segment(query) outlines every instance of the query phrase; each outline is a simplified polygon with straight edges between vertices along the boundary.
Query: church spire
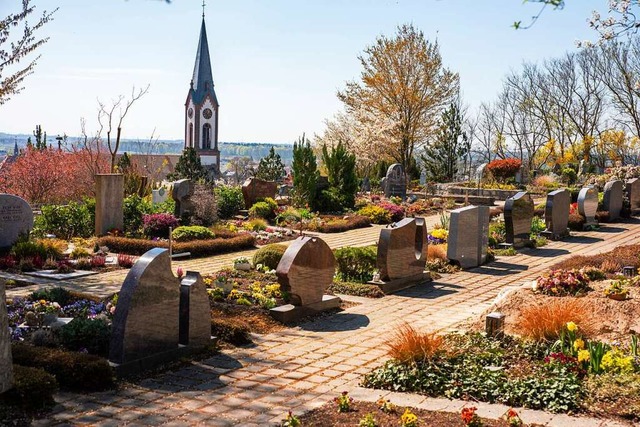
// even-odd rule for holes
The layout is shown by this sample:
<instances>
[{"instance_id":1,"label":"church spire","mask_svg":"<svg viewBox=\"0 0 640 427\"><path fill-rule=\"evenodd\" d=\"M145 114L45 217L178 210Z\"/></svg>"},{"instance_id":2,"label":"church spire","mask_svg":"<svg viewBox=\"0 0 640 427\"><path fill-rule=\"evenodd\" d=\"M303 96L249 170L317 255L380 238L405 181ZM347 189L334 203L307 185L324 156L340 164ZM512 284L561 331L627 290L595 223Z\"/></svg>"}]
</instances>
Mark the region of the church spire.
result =
<instances>
[{"instance_id":1,"label":"church spire","mask_svg":"<svg viewBox=\"0 0 640 427\"><path fill-rule=\"evenodd\" d=\"M193 87L195 92L193 98L195 103L200 103L207 94L211 95L213 102L217 105L217 99L213 88L214 86L212 74L212 70L209 51L205 24L204 15L204 1L203 4L203 16L197 52L192 81L193 81Z\"/></svg>"}]
</instances>

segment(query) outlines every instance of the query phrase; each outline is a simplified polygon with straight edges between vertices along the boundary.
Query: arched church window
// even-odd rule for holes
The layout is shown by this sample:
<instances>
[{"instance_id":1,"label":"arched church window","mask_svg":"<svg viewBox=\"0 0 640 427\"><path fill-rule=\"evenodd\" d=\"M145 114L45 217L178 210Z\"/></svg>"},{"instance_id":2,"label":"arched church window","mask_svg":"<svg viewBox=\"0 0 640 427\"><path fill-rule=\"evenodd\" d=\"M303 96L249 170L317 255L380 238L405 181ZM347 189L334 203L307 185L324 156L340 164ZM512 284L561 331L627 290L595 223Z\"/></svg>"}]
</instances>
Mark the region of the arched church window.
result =
<instances>
[{"instance_id":1,"label":"arched church window","mask_svg":"<svg viewBox=\"0 0 640 427\"><path fill-rule=\"evenodd\" d=\"M203 144L202 148L205 149L211 149L211 125L207 123L208 124L204 124L202 129L203 139L202 137Z\"/></svg>"},{"instance_id":2,"label":"arched church window","mask_svg":"<svg viewBox=\"0 0 640 427\"><path fill-rule=\"evenodd\" d=\"M189 134L188 145L189 147L193 147L193 125L191 122L189 125Z\"/></svg>"}]
</instances>

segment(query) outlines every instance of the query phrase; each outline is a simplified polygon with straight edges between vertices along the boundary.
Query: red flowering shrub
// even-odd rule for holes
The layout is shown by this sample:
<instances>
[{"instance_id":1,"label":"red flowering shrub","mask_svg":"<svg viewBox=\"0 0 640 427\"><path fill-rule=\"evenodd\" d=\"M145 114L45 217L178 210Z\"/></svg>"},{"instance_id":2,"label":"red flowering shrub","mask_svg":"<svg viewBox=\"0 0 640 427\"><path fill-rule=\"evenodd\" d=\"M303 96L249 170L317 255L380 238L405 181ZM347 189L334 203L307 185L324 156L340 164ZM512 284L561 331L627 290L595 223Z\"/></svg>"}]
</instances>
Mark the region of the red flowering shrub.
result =
<instances>
[{"instance_id":1,"label":"red flowering shrub","mask_svg":"<svg viewBox=\"0 0 640 427\"><path fill-rule=\"evenodd\" d=\"M389 212L391 216L391 222L395 222L399 221L403 219L405 214L403 207L387 201L382 201L377 205Z\"/></svg>"},{"instance_id":2,"label":"red flowering shrub","mask_svg":"<svg viewBox=\"0 0 640 427\"><path fill-rule=\"evenodd\" d=\"M553 270L548 273L540 277L536 281L536 290L548 295L555 296L575 295L586 292L588 289L589 277L578 270Z\"/></svg>"},{"instance_id":3,"label":"red flowering shrub","mask_svg":"<svg viewBox=\"0 0 640 427\"><path fill-rule=\"evenodd\" d=\"M155 214L143 214L143 231L146 236L154 237L169 238L169 228L176 228L178 225L178 220L174 215L166 213L159 213Z\"/></svg>"},{"instance_id":4,"label":"red flowering shrub","mask_svg":"<svg viewBox=\"0 0 640 427\"><path fill-rule=\"evenodd\" d=\"M118 254L117 260L118 266L125 268L131 268L135 263L136 259L134 256L125 254Z\"/></svg>"},{"instance_id":5,"label":"red flowering shrub","mask_svg":"<svg viewBox=\"0 0 640 427\"><path fill-rule=\"evenodd\" d=\"M513 158L509 158L505 159L497 159L489 163L486 167L497 180L504 180L508 178L514 177L520 169L522 165L521 160Z\"/></svg>"}]
</instances>

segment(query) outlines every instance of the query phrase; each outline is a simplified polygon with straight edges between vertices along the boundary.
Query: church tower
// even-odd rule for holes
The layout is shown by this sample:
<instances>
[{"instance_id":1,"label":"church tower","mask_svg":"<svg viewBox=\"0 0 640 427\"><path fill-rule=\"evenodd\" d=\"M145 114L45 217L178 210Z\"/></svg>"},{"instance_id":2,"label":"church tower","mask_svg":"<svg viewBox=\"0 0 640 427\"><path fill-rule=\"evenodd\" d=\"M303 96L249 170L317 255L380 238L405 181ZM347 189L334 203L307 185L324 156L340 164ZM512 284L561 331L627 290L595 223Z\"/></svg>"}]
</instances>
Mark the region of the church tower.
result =
<instances>
[{"instance_id":1,"label":"church tower","mask_svg":"<svg viewBox=\"0 0 640 427\"><path fill-rule=\"evenodd\" d=\"M204 3L203 5L202 23L194 69L185 105L185 148L190 147L195 148L203 166L218 176L220 172L220 152L218 146L218 118L219 106L215 92L204 18Z\"/></svg>"}]
</instances>

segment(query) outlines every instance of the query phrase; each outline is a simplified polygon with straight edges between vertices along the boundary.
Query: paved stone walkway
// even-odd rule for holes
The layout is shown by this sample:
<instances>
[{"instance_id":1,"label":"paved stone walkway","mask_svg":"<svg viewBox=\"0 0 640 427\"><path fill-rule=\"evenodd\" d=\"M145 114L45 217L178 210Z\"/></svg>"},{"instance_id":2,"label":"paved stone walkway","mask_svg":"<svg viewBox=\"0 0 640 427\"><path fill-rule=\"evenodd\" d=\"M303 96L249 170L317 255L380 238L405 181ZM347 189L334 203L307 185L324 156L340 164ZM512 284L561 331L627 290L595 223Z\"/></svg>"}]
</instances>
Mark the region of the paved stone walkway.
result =
<instances>
[{"instance_id":1,"label":"paved stone walkway","mask_svg":"<svg viewBox=\"0 0 640 427\"><path fill-rule=\"evenodd\" d=\"M552 263L577 254L590 254L607 251L621 245L640 243L640 221L634 220L570 238L563 242L553 242L543 248L524 252L514 257L502 258L486 266L446 276L437 281L415 287L377 300L348 297L361 303L335 315L271 334L254 337L254 345L225 351L204 361L150 378L120 390L86 395L58 394L56 411L39 425L84 425L158 425L265 426L279 423L289 409L301 414L325 403L344 390L350 390L353 396L365 400L377 399L381 395L388 395L396 404L424 406L430 409L459 410L463 402L360 389L358 383L362 375L386 360L383 343L403 321L419 329L437 331L455 329L456 324L487 309L501 290L532 280ZM523 410L522 415L525 422L538 422L552 426L607 426L622 425L614 422ZM480 414L496 418L507 409L500 406L479 404Z\"/></svg>"}]
</instances>

